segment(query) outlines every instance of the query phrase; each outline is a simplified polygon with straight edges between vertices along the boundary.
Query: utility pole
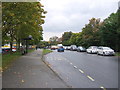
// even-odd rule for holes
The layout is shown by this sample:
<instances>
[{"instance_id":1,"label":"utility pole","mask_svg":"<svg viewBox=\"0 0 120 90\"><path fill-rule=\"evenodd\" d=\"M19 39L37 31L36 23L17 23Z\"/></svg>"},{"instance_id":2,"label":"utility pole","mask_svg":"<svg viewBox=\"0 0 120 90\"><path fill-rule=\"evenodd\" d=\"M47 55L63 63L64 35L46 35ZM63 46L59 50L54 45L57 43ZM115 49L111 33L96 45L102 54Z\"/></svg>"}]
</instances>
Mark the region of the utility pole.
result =
<instances>
[{"instance_id":1,"label":"utility pole","mask_svg":"<svg viewBox=\"0 0 120 90\"><path fill-rule=\"evenodd\" d=\"M118 3L118 8L120 11L120 0Z\"/></svg>"}]
</instances>

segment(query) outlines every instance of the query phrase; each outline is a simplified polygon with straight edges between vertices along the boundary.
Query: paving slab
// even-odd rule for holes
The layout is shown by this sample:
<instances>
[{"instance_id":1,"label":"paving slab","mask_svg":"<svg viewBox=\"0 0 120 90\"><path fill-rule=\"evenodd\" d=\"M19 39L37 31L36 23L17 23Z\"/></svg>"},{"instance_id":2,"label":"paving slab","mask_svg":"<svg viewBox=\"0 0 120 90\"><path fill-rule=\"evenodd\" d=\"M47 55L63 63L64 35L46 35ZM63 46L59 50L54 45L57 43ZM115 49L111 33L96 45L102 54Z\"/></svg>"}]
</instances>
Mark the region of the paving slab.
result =
<instances>
[{"instance_id":1,"label":"paving slab","mask_svg":"<svg viewBox=\"0 0 120 90\"><path fill-rule=\"evenodd\" d=\"M38 49L31 53L28 53L28 54L21 57L14 62L10 68L3 72L2 77L2 87L5 88L66 88L68 87L66 83L62 80L42 61L42 50Z\"/></svg>"}]
</instances>

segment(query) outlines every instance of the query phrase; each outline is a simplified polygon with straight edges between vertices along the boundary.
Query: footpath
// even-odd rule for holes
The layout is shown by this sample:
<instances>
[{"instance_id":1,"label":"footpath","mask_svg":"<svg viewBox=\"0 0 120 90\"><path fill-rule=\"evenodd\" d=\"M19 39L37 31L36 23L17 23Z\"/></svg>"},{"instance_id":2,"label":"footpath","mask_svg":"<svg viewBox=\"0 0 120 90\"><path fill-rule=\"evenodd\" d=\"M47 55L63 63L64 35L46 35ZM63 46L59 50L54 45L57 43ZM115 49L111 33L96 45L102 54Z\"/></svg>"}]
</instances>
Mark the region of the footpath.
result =
<instances>
[{"instance_id":1,"label":"footpath","mask_svg":"<svg viewBox=\"0 0 120 90\"><path fill-rule=\"evenodd\" d=\"M56 74L43 62L42 57L42 50L38 49L40 50L35 50L34 52L30 53L28 53L28 54L21 57L13 63L11 67L5 71L3 72L2 77L2 88L67 88L67 87L66 83L57 76L57 74Z\"/></svg>"}]
</instances>

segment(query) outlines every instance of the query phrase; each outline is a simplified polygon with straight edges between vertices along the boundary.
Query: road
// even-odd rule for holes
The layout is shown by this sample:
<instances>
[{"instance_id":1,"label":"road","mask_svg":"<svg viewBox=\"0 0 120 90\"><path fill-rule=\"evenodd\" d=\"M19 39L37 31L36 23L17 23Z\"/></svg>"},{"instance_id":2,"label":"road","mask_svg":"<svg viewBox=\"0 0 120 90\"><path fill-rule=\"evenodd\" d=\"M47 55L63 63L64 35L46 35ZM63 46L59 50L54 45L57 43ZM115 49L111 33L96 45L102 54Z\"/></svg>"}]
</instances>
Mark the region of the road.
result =
<instances>
[{"instance_id":1,"label":"road","mask_svg":"<svg viewBox=\"0 0 120 90\"><path fill-rule=\"evenodd\" d=\"M53 51L52 53L48 54L45 56L45 60L54 71L63 79L66 83L74 88L118 88L118 57L114 56L99 56L95 54L88 54L85 52L68 51L62 52Z\"/></svg>"}]
</instances>

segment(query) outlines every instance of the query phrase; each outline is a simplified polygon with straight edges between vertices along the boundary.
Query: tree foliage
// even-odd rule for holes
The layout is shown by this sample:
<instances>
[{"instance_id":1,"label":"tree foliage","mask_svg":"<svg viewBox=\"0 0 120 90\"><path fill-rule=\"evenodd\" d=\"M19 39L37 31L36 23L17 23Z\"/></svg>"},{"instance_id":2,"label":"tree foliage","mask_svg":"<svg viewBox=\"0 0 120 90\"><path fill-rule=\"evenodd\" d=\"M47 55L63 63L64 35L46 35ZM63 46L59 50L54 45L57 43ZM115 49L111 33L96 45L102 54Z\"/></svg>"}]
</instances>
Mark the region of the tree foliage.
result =
<instances>
[{"instance_id":1,"label":"tree foliage","mask_svg":"<svg viewBox=\"0 0 120 90\"><path fill-rule=\"evenodd\" d=\"M91 18L93 19L89 20L89 24L85 25L85 26L82 30L82 41L84 41L82 44L87 47L91 45L99 45L100 44L100 40L99 35L100 37L99 32L99 28L102 24L102 22L100 22L100 19Z\"/></svg>"},{"instance_id":2,"label":"tree foliage","mask_svg":"<svg viewBox=\"0 0 120 90\"><path fill-rule=\"evenodd\" d=\"M64 34L62 36L62 44L65 45L70 45L70 42L69 41L72 35L72 34L71 30L70 32L64 32Z\"/></svg>"},{"instance_id":3,"label":"tree foliage","mask_svg":"<svg viewBox=\"0 0 120 90\"><path fill-rule=\"evenodd\" d=\"M120 44L120 11L119 9L116 13L112 13L109 17L102 21L100 21L100 19L93 18L89 20L89 23L84 26L86 27L83 27L82 32L76 33L68 32L64 32L64 34L62 36L62 43L65 45L70 45L74 44L78 46L82 46L80 45L87 47L88 47L92 45L103 46L107 46L112 48L116 51L120 51L120 46L119 48Z\"/></svg>"},{"instance_id":4,"label":"tree foliage","mask_svg":"<svg viewBox=\"0 0 120 90\"><path fill-rule=\"evenodd\" d=\"M101 45L109 46L116 50L118 46L117 47L118 43L118 31L119 33L118 26L118 13L112 13L109 17L104 20L103 24L100 28L100 33L101 41Z\"/></svg>"},{"instance_id":5,"label":"tree foliage","mask_svg":"<svg viewBox=\"0 0 120 90\"><path fill-rule=\"evenodd\" d=\"M54 36L50 38L49 41L51 45L55 45L58 44L58 39L60 39L56 36Z\"/></svg>"},{"instance_id":6,"label":"tree foliage","mask_svg":"<svg viewBox=\"0 0 120 90\"><path fill-rule=\"evenodd\" d=\"M43 10L45 9L41 8L41 4L38 2L3 2L2 5L2 32L3 44L7 42L4 41L8 40L12 45L13 40L15 40L15 41L20 43L25 37L26 39L29 35L33 35L32 36L34 40L32 42L36 43L40 41L42 38L42 32L43 30L41 25L44 24L44 20L42 18L42 13L45 11Z\"/></svg>"}]
</instances>

